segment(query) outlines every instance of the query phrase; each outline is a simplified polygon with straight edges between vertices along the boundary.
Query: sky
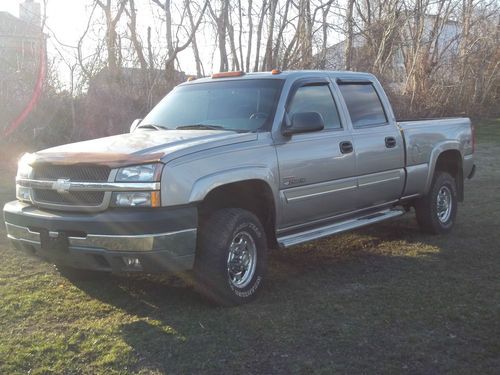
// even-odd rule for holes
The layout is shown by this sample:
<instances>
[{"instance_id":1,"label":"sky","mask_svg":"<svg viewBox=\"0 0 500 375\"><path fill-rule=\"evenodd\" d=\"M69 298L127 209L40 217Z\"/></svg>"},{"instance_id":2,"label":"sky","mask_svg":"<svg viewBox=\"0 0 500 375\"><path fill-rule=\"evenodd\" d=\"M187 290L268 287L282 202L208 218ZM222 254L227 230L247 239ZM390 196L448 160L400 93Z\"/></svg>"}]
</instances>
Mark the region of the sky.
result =
<instances>
[{"instance_id":1,"label":"sky","mask_svg":"<svg viewBox=\"0 0 500 375\"><path fill-rule=\"evenodd\" d=\"M54 56L58 54L55 49L56 45L61 51L62 49L51 35L55 35L59 42L69 45L76 45L78 40L86 28L88 15L91 11L90 0L47 0L47 9L46 30L49 35L48 46L48 54ZM155 5L151 4L151 0L136 0L138 30L142 35L145 41L147 26L151 24L153 31L153 39L160 38L164 33L158 20L153 24L153 12L158 12L159 8ZM207 38L205 33L199 33L197 35L200 52L206 73L211 73L214 69L217 70L218 64L213 55L214 43L213 38ZM189 74L196 73L196 65L193 57L192 48L188 48L179 54L178 58L182 70ZM0 0L0 11L6 11L17 17L19 16L19 4L24 1L14 0ZM64 84L70 71L63 66L59 66L60 78ZM89 51L93 48L92 41L86 43ZM41 0L34 0L40 3L44 2ZM126 16L122 16L124 20Z\"/></svg>"}]
</instances>

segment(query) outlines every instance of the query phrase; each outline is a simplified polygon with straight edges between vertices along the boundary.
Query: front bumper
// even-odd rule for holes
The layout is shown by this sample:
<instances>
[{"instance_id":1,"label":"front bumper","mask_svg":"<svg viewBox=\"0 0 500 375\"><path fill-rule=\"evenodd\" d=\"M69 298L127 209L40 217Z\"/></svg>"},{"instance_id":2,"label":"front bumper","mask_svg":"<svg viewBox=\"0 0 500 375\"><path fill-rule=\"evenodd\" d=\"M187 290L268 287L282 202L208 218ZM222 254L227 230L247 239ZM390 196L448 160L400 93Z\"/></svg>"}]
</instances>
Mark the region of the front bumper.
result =
<instances>
[{"instance_id":1,"label":"front bumper","mask_svg":"<svg viewBox=\"0 0 500 375\"><path fill-rule=\"evenodd\" d=\"M119 209L98 213L78 213L43 211L24 203L16 201L5 204L4 215L8 236L17 248L31 254L39 256L53 263L77 268L104 271L121 272L143 272L148 273L185 271L193 267L196 247L197 217L196 207L186 207L171 209Z\"/></svg>"}]
</instances>

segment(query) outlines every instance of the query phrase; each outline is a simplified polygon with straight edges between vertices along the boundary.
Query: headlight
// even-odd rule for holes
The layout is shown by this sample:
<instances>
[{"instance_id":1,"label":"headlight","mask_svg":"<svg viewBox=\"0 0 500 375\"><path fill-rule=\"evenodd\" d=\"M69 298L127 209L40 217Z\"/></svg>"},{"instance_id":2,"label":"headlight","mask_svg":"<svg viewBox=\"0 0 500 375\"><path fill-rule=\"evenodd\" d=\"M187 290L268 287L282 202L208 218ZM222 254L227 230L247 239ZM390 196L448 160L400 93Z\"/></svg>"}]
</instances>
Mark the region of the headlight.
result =
<instances>
[{"instance_id":1,"label":"headlight","mask_svg":"<svg viewBox=\"0 0 500 375\"><path fill-rule=\"evenodd\" d=\"M118 182L150 182L159 181L161 173L162 164L154 163L156 164L149 164L133 166L126 167L119 169L115 181Z\"/></svg>"},{"instance_id":2,"label":"headlight","mask_svg":"<svg viewBox=\"0 0 500 375\"><path fill-rule=\"evenodd\" d=\"M16 179L28 179L32 177L32 173L33 169L30 165L33 159L33 154L26 153L19 159ZM16 198L21 201L27 201L27 202L31 201L31 188L22 186L16 183Z\"/></svg>"},{"instance_id":3,"label":"headlight","mask_svg":"<svg viewBox=\"0 0 500 375\"><path fill-rule=\"evenodd\" d=\"M30 178L32 173L32 168L30 164L33 158L33 154L26 153L19 159L18 163L17 178Z\"/></svg>"},{"instance_id":4,"label":"headlight","mask_svg":"<svg viewBox=\"0 0 500 375\"><path fill-rule=\"evenodd\" d=\"M151 192L114 192L111 201L113 206L118 207L160 207L160 191L153 191Z\"/></svg>"}]
</instances>

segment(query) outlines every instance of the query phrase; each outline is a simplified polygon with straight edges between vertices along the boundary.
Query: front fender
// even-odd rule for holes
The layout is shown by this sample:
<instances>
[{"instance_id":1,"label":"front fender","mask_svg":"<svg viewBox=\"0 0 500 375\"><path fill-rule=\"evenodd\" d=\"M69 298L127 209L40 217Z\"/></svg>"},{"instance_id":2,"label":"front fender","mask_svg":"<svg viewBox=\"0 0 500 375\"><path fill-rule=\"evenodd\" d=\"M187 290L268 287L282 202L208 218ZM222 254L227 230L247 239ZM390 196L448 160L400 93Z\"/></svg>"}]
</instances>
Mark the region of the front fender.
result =
<instances>
[{"instance_id":1,"label":"front fender","mask_svg":"<svg viewBox=\"0 0 500 375\"><path fill-rule=\"evenodd\" d=\"M278 178L272 170L264 166L247 166L227 170L219 171L202 177L196 180L192 187L189 197L189 203L193 203L202 201L206 197L209 192L218 187L232 183L253 180L260 180L265 182L271 189L275 198L278 196L276 189Z\"/></svg>"}]
</instances>

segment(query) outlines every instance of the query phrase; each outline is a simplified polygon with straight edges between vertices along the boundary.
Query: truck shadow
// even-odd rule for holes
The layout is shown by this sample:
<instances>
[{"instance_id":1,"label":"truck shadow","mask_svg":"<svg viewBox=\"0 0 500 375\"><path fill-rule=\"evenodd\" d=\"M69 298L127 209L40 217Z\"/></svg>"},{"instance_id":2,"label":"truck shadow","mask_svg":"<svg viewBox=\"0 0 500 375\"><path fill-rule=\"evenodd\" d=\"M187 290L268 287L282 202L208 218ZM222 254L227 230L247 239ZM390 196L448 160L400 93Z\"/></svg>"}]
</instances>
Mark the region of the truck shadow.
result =
<instances>
[{"instance_id":1,"label":"truck shadow","mask_svg":"<svg viewBox=\"0 0 500 375\"><path fill-rule=\"evenodd\" d=\"M297 335L293 344L284 344L276 332L289 329L287 320L280 317L287 316L298 324L297 329L305 329L309 325L302 306L318 306L319 310L343 303L354 300L361 302L363 294L370 294L375 284L401 280L400 287L407 288L408 301L381 301L375 308L382 311L402 308L402 304L412 304L411 296L417 292L423 277L435 277L436 271L432 265L454 253L458 239L448 236L441 237L424 235L419 232L413 217L404 218L287 250L276 250L271 254L269 280L258 299L254 303L230 309L218 308L201 298L195 291L189 274L178 277L111 277L96 281L73 281L75 285L92 297L121 309L128 314L139 317L138 321L122 324L119 332L138 358L138 366L163 372L176 367L176 363L184 363L196 349L201 351L199 361L210 361L205 347L212 339L215 351L221 351L226 343L232 343L234 351L228 352L225 361L233 361L244 344L259 345L259 360L252 364L252 372L268 372L285 364L284 359L274 358L275 347L308 346L308 336ZM313 315L317 323L326 327L331 325L329 317ZM249 323L248 316L261 316L262 320ZM237 343L232 342L235 334L242 339ZM303 349L303 355L307 355L309 349ZM462 229L459 225L455 231L459 233ZM353 310L353 316L360 312Z\"/></svg>"}]
</instances>

